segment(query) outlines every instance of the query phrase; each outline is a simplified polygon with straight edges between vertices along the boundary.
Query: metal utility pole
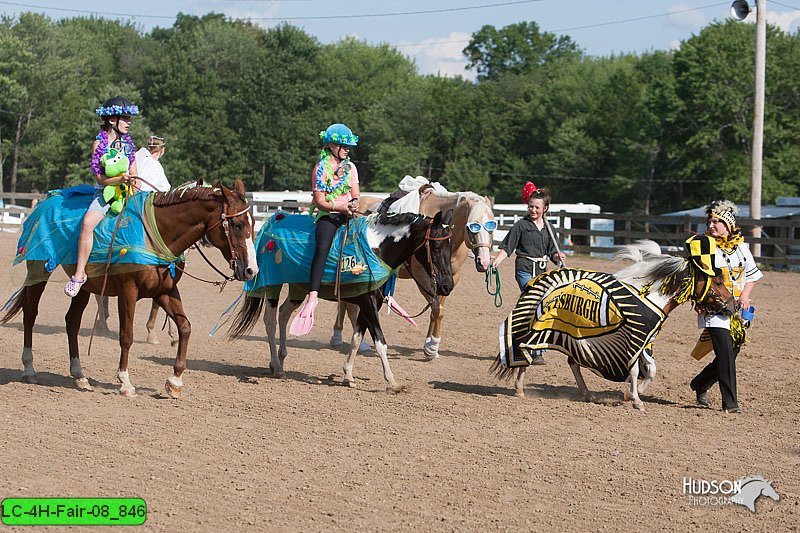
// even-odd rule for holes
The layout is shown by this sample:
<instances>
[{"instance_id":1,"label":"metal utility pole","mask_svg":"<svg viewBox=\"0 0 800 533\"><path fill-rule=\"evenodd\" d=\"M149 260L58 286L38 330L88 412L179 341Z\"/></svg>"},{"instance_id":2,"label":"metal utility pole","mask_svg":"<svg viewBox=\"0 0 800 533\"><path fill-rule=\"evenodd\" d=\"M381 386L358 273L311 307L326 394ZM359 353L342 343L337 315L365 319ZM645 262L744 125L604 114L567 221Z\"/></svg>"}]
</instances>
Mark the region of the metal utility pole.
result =
<instances>
[{"instance_id":1,"label":"metal utility pole","mask_svg":"<svg viewBox=\"0 0 800 533\"><path fill-rule=\"evenodd\" d=\"M754 109L751 170L750 217L757 221L761 221L762 175L763 145L765 86L766 40L766 0L757 0L756 5L755 73ZM761 244L755 241L752 245L753 255L757 257L761 255ZM761 225L755 225L752 231L752 237L761 238Z\"/></svg>"}]
</instances>

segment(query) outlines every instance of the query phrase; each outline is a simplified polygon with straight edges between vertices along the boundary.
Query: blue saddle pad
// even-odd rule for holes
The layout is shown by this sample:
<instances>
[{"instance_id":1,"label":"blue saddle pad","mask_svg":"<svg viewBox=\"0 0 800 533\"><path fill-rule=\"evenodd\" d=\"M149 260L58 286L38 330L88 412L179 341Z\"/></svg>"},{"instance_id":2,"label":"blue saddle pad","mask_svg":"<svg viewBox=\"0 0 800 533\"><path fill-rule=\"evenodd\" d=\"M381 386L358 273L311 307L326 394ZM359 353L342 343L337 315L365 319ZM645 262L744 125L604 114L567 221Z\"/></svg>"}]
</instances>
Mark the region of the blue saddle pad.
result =
<instances>
[{"instance_id":1,"label":"blue saddle pad","mask_svg":"<svg viewBox=\"0 0 800 533\"><path fill-rule=\"evenodd\" d=\"M265 287L287 284L309 284L310 269L315 249L315 223L312 217L305 215L285 215L279 212L272 216L261 229L256 241L256 247L259 270L258 276L245 284L245 291L252 292ZM370 247L367 241L368 218L358 218L350 221L346 242L342 251L345 227L340 227L334 238L327 260L322 281L323 285L335 285L337 269L340 271L340 284L349 286L348 295L363 293L383 284L394 271L380 259ZM338 263L341 254L341 267ZM362 288L353 290L356 285Z\"/></svg>"},{"instance_id":2,"label":"blue saddle pad","mask_svg":"<svg viewBox=\"0 0 800 533\"><path fill-rule=\"evenodd\" d=\"M83 218L93 198L94 186L82 185L66 189L50 191L47 198L40 202L24 222L22 235L19 240L14 264L26 261L44 261L46 271L52 272L58 265L72 265L77 263L77 247ZM94 244L88 263L105 264L108 260L109 247L113 248L110 264L167 265L172 262L155 251L144 225L145 210L149 192L140 192L129 198L127 208L119 215L107 214L94 230ZM118 227L112 243L112 236L119 221Z\"/></svg>"}]
</instances>

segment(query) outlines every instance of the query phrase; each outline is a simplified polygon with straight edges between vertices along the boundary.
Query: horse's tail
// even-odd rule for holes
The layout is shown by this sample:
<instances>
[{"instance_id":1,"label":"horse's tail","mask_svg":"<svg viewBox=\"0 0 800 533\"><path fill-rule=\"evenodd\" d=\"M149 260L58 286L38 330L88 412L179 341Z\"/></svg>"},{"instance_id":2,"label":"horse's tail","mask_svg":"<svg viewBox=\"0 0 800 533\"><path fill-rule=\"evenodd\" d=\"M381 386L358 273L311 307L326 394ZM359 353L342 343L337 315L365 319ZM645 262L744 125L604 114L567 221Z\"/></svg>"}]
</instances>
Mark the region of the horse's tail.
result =
<instances>
[{"instance_id":1,"label":"horse's tail","mask_svg":"<svg viewBox=\"0 0 800 533\"><path fill-rule=\"evenodd\" d=\"M498 379L508 382L509 381L516 376L517 367L507 367L502 364L501 358L499 353L498 353L490 368L489 373L493 375Z\"/></svg>"},{"instance_id":2,"label":"horse's tail","mask_svg":"<svg viewBox=\"0 0 800 533\"><path fill-rule=\"evenodd\" d=\"M240 309L233 320L228 333L229 338L240 338L247 334L251 331L255 324L262 314L265 306L265 299L253 296L246 296Z\"/></svg>"},{"instance_id":3,"label":"horse's tail","mask_svg":"<svg viewBox=\"0 0 800 533\"><path fill-rule=\"evenodd\" d=\"M11 296L3 306L1 310L6 312L0 319L0 323L7 323L13 318L22 310L25 299L26 298L27 286L23 286L12 294Z\"/></svg>"}]
</instances>

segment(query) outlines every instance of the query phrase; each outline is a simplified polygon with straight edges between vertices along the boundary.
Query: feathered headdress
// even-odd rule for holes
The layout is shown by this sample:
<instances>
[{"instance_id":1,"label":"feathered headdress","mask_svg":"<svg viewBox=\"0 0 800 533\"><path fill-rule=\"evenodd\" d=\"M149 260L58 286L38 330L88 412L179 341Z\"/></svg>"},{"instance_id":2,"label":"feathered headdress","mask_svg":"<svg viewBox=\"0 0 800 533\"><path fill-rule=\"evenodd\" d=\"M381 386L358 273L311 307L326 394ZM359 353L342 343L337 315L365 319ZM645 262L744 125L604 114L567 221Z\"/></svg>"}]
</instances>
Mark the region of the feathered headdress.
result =
<instances>
[{"instance_id":1,"label":"feathered headdress","mask_svg":"<svg viewBox=\"0 0 800 533\"><path fill-rule=\"evenodd\" d=\"M734 233L736 230L736 222L735 215L738 214L738 209L733 202L726 200L716 200L707 206L705 211L708 217L714 216L724 223L730 233Z\"/></svg>"}]
</instances>

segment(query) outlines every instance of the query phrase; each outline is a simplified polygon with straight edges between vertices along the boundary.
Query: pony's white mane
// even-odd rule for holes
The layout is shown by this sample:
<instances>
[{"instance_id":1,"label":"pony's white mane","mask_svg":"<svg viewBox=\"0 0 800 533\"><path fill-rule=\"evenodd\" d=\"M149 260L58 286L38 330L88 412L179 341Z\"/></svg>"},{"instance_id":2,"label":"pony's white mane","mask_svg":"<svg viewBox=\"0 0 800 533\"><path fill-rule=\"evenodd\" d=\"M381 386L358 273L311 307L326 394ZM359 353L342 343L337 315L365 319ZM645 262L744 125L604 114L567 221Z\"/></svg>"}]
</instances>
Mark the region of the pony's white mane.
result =
<instances>
[{"instance_id":1,"label":"pony's white mane","mask_svg":"<svg viewBox=\"0 0 800 533\"><path fill-rule=\"evenodd\" d=\"M675 257L661 253L660 246L652 240L642 240L635 243L621 247L614 255L614 261L630 260L635 262L619 271L613 275L622 281L640 288L648 282L657 279L663 280L665 276L679 272L684 266L685 260L679 257Z\"/></svg>"}]
</instances>

